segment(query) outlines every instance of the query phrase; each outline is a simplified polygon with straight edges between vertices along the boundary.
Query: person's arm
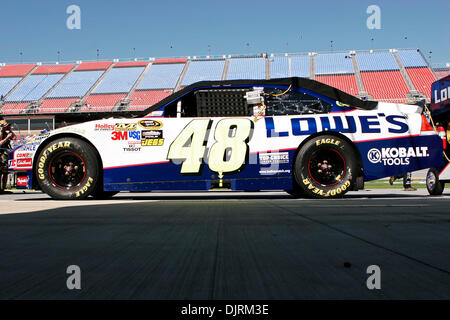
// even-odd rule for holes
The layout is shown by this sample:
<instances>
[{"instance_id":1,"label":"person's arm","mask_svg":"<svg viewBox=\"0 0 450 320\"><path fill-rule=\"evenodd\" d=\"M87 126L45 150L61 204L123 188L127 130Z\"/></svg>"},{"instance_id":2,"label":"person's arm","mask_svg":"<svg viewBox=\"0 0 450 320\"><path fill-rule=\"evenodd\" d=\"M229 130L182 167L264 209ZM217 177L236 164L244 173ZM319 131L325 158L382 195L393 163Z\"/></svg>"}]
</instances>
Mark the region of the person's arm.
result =
<instances>
[{"instance_id":1,"label":"person's arm","mask_svg":"<svg viewBox=\"0 0 450 320\"><path fill-rule=\"evenodd\" d=\"M14 133L10 132L4 139L0 140L0 145L2 145L10 139L13 134L14 136Z\"/></svg>"}]
</instances>

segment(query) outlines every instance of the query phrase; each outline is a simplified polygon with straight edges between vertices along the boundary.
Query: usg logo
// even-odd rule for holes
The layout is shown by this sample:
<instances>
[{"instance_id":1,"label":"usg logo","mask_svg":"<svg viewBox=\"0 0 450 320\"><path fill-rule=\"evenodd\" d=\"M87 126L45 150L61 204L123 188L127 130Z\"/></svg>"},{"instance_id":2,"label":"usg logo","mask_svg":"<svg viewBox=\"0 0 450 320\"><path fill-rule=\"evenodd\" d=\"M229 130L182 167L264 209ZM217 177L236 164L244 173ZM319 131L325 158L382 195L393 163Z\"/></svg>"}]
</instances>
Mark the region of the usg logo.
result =
<instances>
[{"instance_id":1,"label":"usg logo","mask_svg":"<svg viewBox=\"0 0 450 320\"><path fill-rule=\"evenodd\" d=\"M381 150L374 148L370 149L367 155L368 159L371 163L378 163L382 162L384 166L385 165L410 165L410 158L414 158L429 157L428 147L400 147L398 148L382 148Z\"/></svg>"}]
</instances>

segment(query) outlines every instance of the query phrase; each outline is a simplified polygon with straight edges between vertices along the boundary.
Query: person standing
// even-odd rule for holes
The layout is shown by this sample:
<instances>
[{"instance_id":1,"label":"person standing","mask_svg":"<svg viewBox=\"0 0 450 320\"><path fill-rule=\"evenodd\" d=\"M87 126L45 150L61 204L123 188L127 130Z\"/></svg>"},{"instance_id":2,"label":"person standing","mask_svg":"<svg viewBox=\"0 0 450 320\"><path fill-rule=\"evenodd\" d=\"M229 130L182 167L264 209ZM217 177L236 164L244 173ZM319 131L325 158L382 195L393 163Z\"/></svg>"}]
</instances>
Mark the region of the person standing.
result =
<instances>
[{"instance_id":1,"label":"person standing","mask_svg":"<svg viewBox=\"0 0 450 320\"><path fill-rule=\"evenodd\" d=\"M395 176L391 176L389 180L390 185L393 185L393 182L397 179L403 178L403 186L405 191L416 191L417 189L411 186L411 172L407 172L406 174Z\"/></svg>"},{"instance_id":2,"label":"person standing","mask_svg":"<svg viewBox=\"0 0 450 320\"><path fill-rule=\"evenodd\" d=\"M0 120L0 172L1 176L0 181L0 193L6 193L4 190L6 187L8 176L8 168L9 152L11 148L11 140L17 139L15 133L11 130L10 126L11 125L4 120Z\"/></svg>"}]
</instances>

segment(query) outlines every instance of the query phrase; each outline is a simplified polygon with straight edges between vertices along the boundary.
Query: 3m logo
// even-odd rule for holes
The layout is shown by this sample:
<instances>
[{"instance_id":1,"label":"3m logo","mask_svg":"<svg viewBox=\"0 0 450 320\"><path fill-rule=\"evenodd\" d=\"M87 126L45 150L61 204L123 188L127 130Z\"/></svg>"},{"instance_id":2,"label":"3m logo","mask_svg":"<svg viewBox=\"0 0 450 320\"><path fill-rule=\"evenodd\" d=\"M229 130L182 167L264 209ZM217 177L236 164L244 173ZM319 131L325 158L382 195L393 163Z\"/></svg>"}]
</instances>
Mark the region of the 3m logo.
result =
<instances>
[{"instance_id":1,"label":"3m logo","mask_svg":"<svg viewBox=\"0 0 450 320\"><path fill-rule=\"evenodd\" d=\"M128 131L116 131L112 132L112 137L111 139L115 141L118 140L128 140Z\"/></svg>"},{"instance_id":2,"label":"3m logo","mask_svg":"<svg viewBox=\"0 0 450 320\"><path fill-rule=\"evenodd\" d=\"M372 148L374 149L369 150L368 155L368 160L372 163L377 163L381 162L381 153L378 149Z\"/></svg>"}]
</instances>

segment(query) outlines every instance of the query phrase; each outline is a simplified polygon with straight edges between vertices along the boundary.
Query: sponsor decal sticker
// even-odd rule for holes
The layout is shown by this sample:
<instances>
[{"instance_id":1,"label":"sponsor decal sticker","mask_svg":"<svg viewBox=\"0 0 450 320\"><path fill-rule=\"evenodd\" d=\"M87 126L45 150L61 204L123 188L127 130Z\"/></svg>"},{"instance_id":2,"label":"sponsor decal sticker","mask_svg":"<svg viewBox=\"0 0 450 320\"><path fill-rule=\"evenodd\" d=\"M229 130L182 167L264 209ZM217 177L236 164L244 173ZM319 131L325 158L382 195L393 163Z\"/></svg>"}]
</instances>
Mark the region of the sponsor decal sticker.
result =
<instances>
[{"instance_id":1,"label":"sponsor decal sticker","mask_svg":"<svg viewBox=\"0 0 450 320\"><path fill-rule=\"evenodd\" d=\"M28 158L32 157L33 153L29 152L18 152L15 154L15 158L18 159Z\"/></svg>"},{"instance_id":2,"label":"sponsor decal sticker","mask_svg":"<svg viewBox=\"0 0 450 320\"><path fill-rule=\"evenodd\" d=\"M130 152L136 152L141 150L141 149L140 145L139 147L132 146L134 145L129 145L129 147L125 147L124 146L123 151Z\"/></svg>"},{"instance_id":3,"label":"sponsor decal sticker","mask_svg":"<svg viewBox=\"0 0 450 320\"><path fill-rule=\"evenodd\" d=\"M137 127L136 123L116 123L114 127L114 130L117 131L135 131Z\"/></svg>"},{"instance_id":4,"label":"sponsor decal sticker","mask_svg":"<svg viewBox=\"0 0 450 320\"><path fill-rule=\"evenodd\" d=\"M370 149L367 154L367 157L370 162L375 164L380 163L384 165L410 165L410 158L421 158L429 156L428 147L424 146L422 147L401 147L383 148L379 149L375 148Z\"/></svg>"},{"instance_id":5,"label":"sponsor decal sticker","mask_svg":"<svg viewBox=\"0 0 450 320\"><path fill-rule=\"evenodd\" d=\"M31 167L32 165L32 159L30 158L28 159L18 159L17 162L17 167Z\"/></svg>"},{"instance_id":6,"label":"sponsor decal sticker","mask_svg":"<svg viewBox=\"0 0 450 320\"><path fill-rule=\"evenodd\" d=\"M121 140L133 140L140 141L141 139L141 132L139 131L114 131L113 130L111 139L114 141Z\"/></svg>"},{"instance_id":7,"label":"sponsor decal sticker","mask_svg":"<svg viewBox=\"0 0 450 320\"><path fill-rule=\"evenodd\" d=\"M287 152L279 152L275 153L260 153L259 156L259 161L261 165L274 164L290 163L289 162L289 153Z\"/></svg>"},{"instance_id":8,"label":"sponsor decal sticker","mask_svg":"<svg viewBox=\"0 0 450 320\"><path fill-rule=\"evenodd\" d=\"M140 120L138 123L142 128L147 129L154 130L162 128L163 124L159 121L148 119L144 120Z\"/></svg>"},{"instance_id":9,"label":"sponsor decal sticker","mask_svg":"<svg viewBox=\"0 0 450 320\"><path fill-rule=\"evenodd\" d=\"M17 180L16 185L19 186L27 186L28 182L28 178L27 176L23 176L21 177L17 177Z\"/></svg>"},{"instance_id":10,"label":"sponsor decal sticker","mask_svg":"<svg viewBox=\"0 0 450 320\"><path fill-rule=\"evenodd\" d=\"M113 131L115 129L115 125L109 124L95 124L95 129L93 130L98 131Z\"/></svg>"},{"instance_id":11,"label":"sponsor decal sticker","mask_svg":"<svg viewBox=\"0 0 450 320\"><path fill-rule=\"evenodd\" d=\"M18 149L21 151L36 151L38 147L41 144L39 143L29 143L31 144L26 144Z\"/></svg>"},{"instance_id":12,"label":"sponsor decal sticker","mask_svg":"<svg viewBox=\"0 0 450 320\"><path fill-rule=\"evenodd\" d=\"M142 133L142 138L141 145L144 146L161 146L164 144L163 131L161 130L143 130Z\"/></svg>"}]
</instances>

